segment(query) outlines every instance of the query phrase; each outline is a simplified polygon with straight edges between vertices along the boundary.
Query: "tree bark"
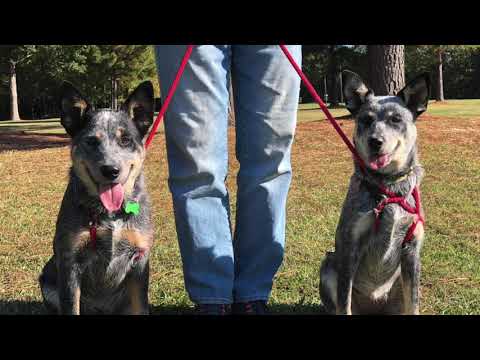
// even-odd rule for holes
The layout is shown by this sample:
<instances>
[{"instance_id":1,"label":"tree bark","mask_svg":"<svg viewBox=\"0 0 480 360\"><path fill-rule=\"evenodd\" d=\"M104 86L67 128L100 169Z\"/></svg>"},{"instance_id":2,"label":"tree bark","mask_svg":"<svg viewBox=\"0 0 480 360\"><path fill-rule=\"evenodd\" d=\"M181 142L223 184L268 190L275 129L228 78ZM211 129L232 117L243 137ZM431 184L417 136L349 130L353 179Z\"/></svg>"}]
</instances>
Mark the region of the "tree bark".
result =
<instances>
[{"instance_id":1,"label":"tree bark","mask_svg":"<svg viewBox=\"0 0 480 360\"><path fill-rule=\"evenodd\" d=\"M19 114L18 101L17 85L16 78L16 64L14 61L10 61L10 83L11 111L11 120L16 121L20 121L21 119Z\"/></svg>"},{"instance_id":2,"label":"tree bark","mask_svg":"<svg viewBox=\"0 0 480 360\"><path fill-rule=\"evenodd\" d=\"M437 93L436 100L439 101L444 101L443 80L443 58L442 60L443 51L439 48L437 53L438 57L437 70L437 82L438 80L437 87Z\"/></svg>"},{"instance_id":3,"label":"tree bark","mask_svg":"<svg viewBox=\"0 0 480 360\"><path fill-rule=\"evenodd\" d=\"M369 75L369 84L376 95L394 95L405 86L404 53L404 45L368 45Z\"/></svg>"}]
</instances>

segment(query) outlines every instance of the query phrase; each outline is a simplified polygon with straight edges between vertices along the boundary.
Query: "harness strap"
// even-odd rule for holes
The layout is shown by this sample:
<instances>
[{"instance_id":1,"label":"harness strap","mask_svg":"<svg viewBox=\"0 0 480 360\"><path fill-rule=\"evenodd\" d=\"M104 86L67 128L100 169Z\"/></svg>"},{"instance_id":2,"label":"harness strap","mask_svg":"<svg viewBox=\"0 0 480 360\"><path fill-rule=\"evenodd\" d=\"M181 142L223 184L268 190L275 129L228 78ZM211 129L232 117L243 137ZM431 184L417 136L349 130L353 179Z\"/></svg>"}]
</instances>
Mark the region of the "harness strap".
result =
<instances>
[{"instance_id":1,"label":"harness strap","mask_svg":"<svg viewBox=\"0 0 480 360\"><path fill-rule=\"evenodd\" d=\"M97 238L97 223L98 225L97 217L92 213L90 213L89 229L90 235L91 245L94 250L96 250Z\"/></svg>"},{"instance_id":2,"label":"harness strap","mask_svg":"<svg viewBox=\"0 0 480 360\"><path fill-rule=\"evenodd\" d=\"M407 232L402 244L409 242L413 239L415 229L420 221L424 226L424 218L421 212L421 203L419 191L417 186L415 186L412 192L414 199L415 203L415 207L411 207L407 202L406 197L390 196L395 193L389 191L384 193L387 197L380 202L374 210L376 217L374 227L376 233L379 229L380 217L386 205L394 203L400 205L403 209L409 213L414 215L413 221Z\"/></svg>"}]
</instances>

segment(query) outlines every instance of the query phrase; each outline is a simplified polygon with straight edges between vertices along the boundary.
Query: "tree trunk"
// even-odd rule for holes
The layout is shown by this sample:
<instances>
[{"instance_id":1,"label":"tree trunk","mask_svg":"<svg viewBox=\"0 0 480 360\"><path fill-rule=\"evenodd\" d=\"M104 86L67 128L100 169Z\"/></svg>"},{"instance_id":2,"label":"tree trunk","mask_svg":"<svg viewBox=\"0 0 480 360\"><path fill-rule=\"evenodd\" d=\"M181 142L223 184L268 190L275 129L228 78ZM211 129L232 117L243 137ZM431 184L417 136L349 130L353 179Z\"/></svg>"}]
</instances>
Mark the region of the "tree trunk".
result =
<instances>
[{"instance_id":1,"label":"tree trunk","mask_svg":"<svg viewBox=\"0 0 480 360\"><path fill-rule=\"evenodd\" d=\"M228 126L235 126L235 120L234 103L233 96L232 81L230 81L229 96L229 100L228 119Z\"/></svg>"},{"instance_id":2,"label":"tree trunk","mask_svg":"<svg viewBox=\"0 0 480 360\"><path fill-rule=\"evenodd\" d=\"M16 66L15 62L11 61L10 64L10 86L11 108L11 120L16 121L20 121L21 119L19 114L18 101L17 87L16 76Z\"/></svg>"},{"instance_id":3,"label":"tree trunk","mask_svg":"<svg viewBox=\"0 0 480 360\"><path fill-rule=\"evenodd\" d=\"M111 109L113 110L117 110L117 87L117 79L113 76L111 81Z\"/></svg>"},{"instance_id":4,"label":"tree trunk","mask_svg":"<svg viewBox=\"0 0 480 360\"><path fill-rule=\"evenodd\" d=\"M343 86L342 77L342 73L340 70L339 75L340 91L340 102L343 103L344 103L343 94Z\"/></svg>"},{"instance_id":5,"label":"tree trunk","mask_svg":"<svg viewBox=\"0 0 480 360\"><path fill-rule=\"evenodd\" d=\"M368 45L369 77L369 84L376 95L394 95L405 86L404 53L404 45Z\"/></svg>"},{"instance_id":6,"label":"tree trunk","mask_svg":"<svg viewBox=\"0 0 480 360\"><path fill-rule=\"evenodd\" d=\"M338 92L337 79L338 81L337 72L337 65L335 55L335 45L329 45L328 63L327 72L327 78L329 79L330 87L329 85L330 90L329 95L330 93L330 106L334 108L338 106Z\"/></svg>"},{"instance_id":7,"label":"tree trunk","mask_svg":"<svg viewBox=\"0 0 480 360\"><path fill-rule=\"evenodd\" d=\"M437 87L437 93L436 100L439 101L444 101L443 80L443 64L442 53L443 53L441 49L438 49L438 54L437 75L437 82L438 80Z\"/></svg>"},{"instance_id":8,"label":"tree trunk","mask_svg":"<svg viewBox=\"0 0 480 360\"><path fill-rule=\"evenodd\" d=\"M342 94L341 82L340 77L341 79L341 73L335 70L331 75L330 77L331 81L330 102L330 106L333 108L338 108L339 104L341 101L341 92Z\"/></svg>"}]
</instances>

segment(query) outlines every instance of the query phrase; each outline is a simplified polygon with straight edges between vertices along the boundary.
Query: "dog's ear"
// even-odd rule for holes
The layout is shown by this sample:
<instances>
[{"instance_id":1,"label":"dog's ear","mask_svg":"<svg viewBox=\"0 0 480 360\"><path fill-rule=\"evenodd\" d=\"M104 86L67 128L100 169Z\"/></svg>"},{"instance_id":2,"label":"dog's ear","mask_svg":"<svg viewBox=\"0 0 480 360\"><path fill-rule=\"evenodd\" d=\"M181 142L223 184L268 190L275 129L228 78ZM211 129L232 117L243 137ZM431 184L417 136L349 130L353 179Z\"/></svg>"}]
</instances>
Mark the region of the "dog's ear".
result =
<instances>
[{"instance_id":1,"label":"dog's ear","mask_svg":"<svg viewBox=\"0 0 480 360\"><path fill-rule=\"evenodd\" d=\"M64 81L59 89L58 96L60 110L61 124L72 138L87 124L87 118L86 114L91 107L89 103L71 83Z\"/></svg>"},{"instance_id":2,"label":"dog's ear","mask_svg":"<svg viewBox=\"0 0 480 360\"><path fill-rule=\"evenodd\" d=\"M429 99L430 95L430 77L428 73L425 73L420 75L408 83L397 95L397 96L401 98L413 114L415 119L427 109Z\"/></svg>"},{"instance_id":3,"label":"dog's ear","mask_svg":"<svg viewBox=\"0 0 480 360\"><path fill-rule=\"evenodd\" d=\"M373 91L367 87L367 86L358 74L347 70L343 70L342 75L343 93L347 109L354 115L356 114L361 106L366 100L367 96L373 95Z\"/></svg>"},{"instance_id":4,"label":"dog's ear","mask_svg":"<svg viewBox=\"0 0 480 360\"><path fill-rule=\"evenodd\" d=\"M128 113L129 118L133 120L142 137L144 137L148 131L153 121L154 109L154 92L152 83L149 81L145 81L138 86L128 97L124 104L123 104L120 109Z\"/></svg>"}]
</instances>

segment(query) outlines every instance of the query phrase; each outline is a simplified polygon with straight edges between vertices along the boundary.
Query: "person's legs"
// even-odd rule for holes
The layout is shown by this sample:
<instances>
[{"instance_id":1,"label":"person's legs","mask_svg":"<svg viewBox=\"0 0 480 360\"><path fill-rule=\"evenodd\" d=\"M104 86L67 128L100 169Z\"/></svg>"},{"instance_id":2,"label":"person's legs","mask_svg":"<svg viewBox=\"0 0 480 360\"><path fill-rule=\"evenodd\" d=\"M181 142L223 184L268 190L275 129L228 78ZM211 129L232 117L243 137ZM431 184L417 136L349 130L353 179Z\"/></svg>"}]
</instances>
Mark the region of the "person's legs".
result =
<instances>
[{"instance_id":1,"label":"person's legs","mask_svg":"<svg viewBox=\"0 0 480 360\"><path fill-rule=\"evenodd\" d=\"M232 50L232 75L236 121L237 157L240 163L240 169L237 180L238 188L236 222L234 241L235 267L234 302L247 302L257 300L267 301L271 291L274 276L283 260L285 236L286 201L291 178L290 154L295 131L300 85L300 79L278 45L248 46L233 45ZM301 46L287 46L300 66L301 58Z\"/></svg>"},{"instance_id":2,"label":"person's legs","mask_svg":"<svg viewBox=\"0 0 480 360\"><path fill-rule=\"evenodd\" d=\"M232 292L234 272L228 193L224 182L227 175L228 165L227 136L228 114L228 94L230 63L230 46L201 45L195 47L178 87L165 116L165 126L169 172L169 186L172 194L176 225L183 265L185 285L191 300L198 304L228 304L232 302ZM155 48L158 71L162 94L166 95L175 75L187 46L161 45Z\"/></svg>"}]
</instances>

